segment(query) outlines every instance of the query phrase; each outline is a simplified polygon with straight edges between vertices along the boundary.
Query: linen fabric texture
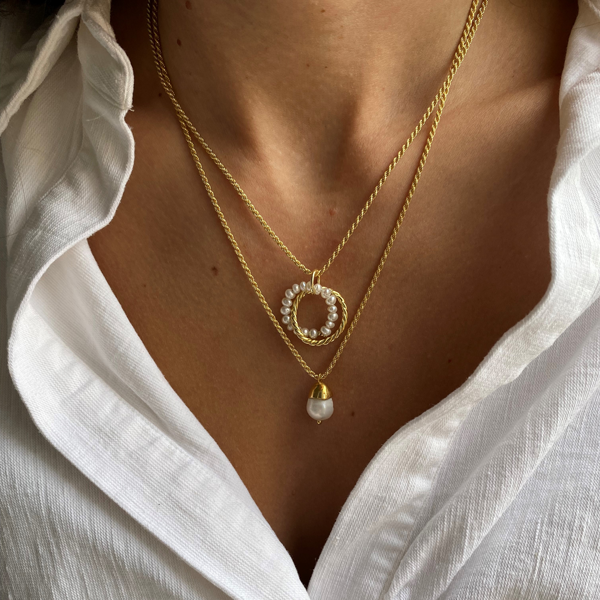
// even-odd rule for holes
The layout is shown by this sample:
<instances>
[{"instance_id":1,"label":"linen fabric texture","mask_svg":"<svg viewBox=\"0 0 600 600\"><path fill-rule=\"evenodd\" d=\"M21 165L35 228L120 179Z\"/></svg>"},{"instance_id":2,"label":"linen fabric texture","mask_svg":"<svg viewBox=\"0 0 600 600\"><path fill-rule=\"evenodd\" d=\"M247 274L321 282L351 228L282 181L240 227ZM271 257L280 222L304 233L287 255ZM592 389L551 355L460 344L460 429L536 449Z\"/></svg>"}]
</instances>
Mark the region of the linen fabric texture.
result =
<instances>
[{"instance_id":1,"label":"linen fabric texture","mask_svg":"<svg viewBox=\"0 0 600 600\"><path fill-rule=\"evenodd\" d=\"M306 590L292 561L226 456L165 380L124 313L93 258L86 238L111 222L134 162L134 139L123 117L132 106L133 72L109 25L109 0L68 0L58 13L40 24L34 17L4 17L0 23L1 243L0 401L0 598L11 600L289 600L432 600L599 599L600 591L600 0L581 0L561 81L560 100L561 135L548 196L552 280L544 297L527 316L501 337L468 380L440 403L396 432L374 456L343 506Z\"/></svg>"}]
</instances>

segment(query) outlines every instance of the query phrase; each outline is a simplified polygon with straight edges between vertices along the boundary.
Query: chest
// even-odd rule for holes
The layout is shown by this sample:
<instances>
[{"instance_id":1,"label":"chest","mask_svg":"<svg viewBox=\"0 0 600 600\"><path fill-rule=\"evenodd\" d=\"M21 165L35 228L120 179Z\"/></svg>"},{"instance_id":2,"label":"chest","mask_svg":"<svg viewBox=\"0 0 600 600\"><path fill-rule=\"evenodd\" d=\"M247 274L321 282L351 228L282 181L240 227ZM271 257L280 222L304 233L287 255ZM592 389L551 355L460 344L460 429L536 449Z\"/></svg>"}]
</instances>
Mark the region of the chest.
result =
<instances>
[{"instance_id":1,"label":"chest","mask_svg":"<svg viewBox=\"0 0 600 600\"><path fill-rule=\"evenodd\" d=\"M376 451L402 426L442 400L465 381L496 341L538 303L548 286L550 274L546 198L558 132L554 85L521 102L528 108L522 127L515 127L514 117L466 124L460 115L448 117L447 129L440 131L423 177L381 277L339 361L327 381L334 395L334 417L319 426L304 411L312 382L284 344L258 300L222 230L175 127L162 136L139 136L133 173L113 222L90 239L92 252L135 329L172 386L227 455L269 523L293 557L303 582L307 581L342 505ZM344 294L352 318L361 302L398 213L412 174L416 154L388 185L322 282ZM282 238L313 266L322 266L371 191L366 184L363 195L348 189L346 204L338 196L274 207L263 197L263 212ZM227 186L213 173L213 186L242 249L270 306L277 312L285 289L306 278L277 248ZM297 349L316 372L326 370L338 344L315 349L296 343ZM324 307L308 301L302 317L312 324Z\"/></svg>"}]
</instances>

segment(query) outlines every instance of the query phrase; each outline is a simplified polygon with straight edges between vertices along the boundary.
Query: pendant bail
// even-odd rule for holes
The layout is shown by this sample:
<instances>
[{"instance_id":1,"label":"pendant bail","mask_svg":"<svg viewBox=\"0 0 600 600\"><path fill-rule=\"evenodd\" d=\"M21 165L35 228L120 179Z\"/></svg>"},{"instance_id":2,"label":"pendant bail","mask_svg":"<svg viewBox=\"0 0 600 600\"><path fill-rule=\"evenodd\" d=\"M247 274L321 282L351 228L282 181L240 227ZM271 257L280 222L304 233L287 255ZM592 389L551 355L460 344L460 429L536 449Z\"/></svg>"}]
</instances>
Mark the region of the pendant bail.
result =
<instances>
[{"instance_id":1,"label":"pendant bail","mask_svg":"<svg viewBox=\"0 0 600 600\"><path fill-rule=\"evenodd\" d=\"M319 377L311 389L306 407L309 415L320 425L322 421L331 417L334 409L332 395L328 387L323 383Z\"/></svg>"},{"instance_id":2,"label":"pendant bail","mask_svg":"<svg viewBox=\"0 0 600 600\"><path fill-rule=\"evenodd\" d=\"M318 270L314 270L311 277L311 292L315 290L314 289L315 284L319 284L320 286L320 274Z\"/></svg>"}]
</instances>

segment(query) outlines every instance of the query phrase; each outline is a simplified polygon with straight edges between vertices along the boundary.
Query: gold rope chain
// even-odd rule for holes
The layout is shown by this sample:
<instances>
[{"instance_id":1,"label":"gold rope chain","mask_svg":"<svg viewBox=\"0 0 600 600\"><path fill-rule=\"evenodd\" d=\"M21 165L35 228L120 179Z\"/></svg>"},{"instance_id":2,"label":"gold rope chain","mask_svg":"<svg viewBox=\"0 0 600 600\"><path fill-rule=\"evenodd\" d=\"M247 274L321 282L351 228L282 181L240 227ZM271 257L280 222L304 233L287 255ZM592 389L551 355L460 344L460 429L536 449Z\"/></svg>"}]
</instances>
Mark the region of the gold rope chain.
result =
<instances>
[{"instance_id":1,"label":"gold rope chain","mask_svg":"<svg viewBox=\"0 0 600 600\"><path fill-rule=\"evenodd\" d=\"M174 91L162 54L158 24L158 0L148 0L147 15L147 24L154 61L161 83L173 105L189 149L207 193L238 259L265 311L289 349L309 376L322 382L332 371L343 351L364 309L388 257L421 176L440 120L453 79L467 53L488 4L488 0L473 0L470 10L447 77L427 110L403 146L387 168L368 200L336 250L322 268L316 271L310 269L301 263L273 231L193 125L176 98ZM255 217L291 260L306 273L320 275L328 269L359 224L390 174L437 107L429 133L409 190L402 205L399 215L365 294L335 354L326 370L317 374L305 361L282 328L259 287L228 224L206 175L192 139L192 134L242 198Z\"/></svg>"}]
</instances>

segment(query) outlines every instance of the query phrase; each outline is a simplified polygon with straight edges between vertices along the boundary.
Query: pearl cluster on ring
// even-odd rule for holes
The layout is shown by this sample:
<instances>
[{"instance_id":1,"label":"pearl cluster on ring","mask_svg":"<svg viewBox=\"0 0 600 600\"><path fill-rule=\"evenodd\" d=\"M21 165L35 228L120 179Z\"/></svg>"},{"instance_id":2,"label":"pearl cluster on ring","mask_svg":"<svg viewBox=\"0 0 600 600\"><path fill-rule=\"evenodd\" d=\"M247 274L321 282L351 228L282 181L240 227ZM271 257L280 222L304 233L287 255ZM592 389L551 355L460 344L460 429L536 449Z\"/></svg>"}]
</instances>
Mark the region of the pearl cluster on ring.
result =
<instances>
[{"instance_id":1,"label":"pearl cluster on ring","mask_svg":"<svg viewBox=\"0 0 600 600\"><path fill-rule=\"evenodd\" d=\"M316 339L320 335L323 337L329 337L335 327L339 317L336 297L330 289L318 283L313 284L309 281L298 284L294 284L291 288L286 290L280 311L282 315L282 323L286 325L288 330L292 331L293 327L291 320L291 316L293 301L297 294L301 292L311 293L315 295L319 295L325 300L328 310L326 323L322 326L320 330L304 328L302 330L303 335L312 339Z\"/></svg>"}]
</instances>

